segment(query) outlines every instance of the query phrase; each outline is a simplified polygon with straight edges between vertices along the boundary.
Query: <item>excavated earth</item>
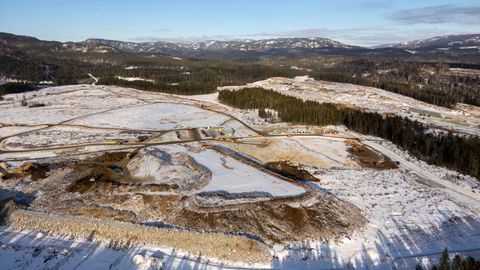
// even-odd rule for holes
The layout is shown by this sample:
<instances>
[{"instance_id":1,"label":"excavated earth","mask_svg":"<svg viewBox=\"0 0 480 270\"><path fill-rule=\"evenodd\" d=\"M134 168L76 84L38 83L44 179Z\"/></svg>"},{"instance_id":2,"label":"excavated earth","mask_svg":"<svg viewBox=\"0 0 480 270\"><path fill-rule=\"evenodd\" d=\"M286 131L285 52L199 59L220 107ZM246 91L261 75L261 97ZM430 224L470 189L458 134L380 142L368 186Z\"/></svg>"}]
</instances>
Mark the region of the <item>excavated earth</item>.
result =
<instances>
[{"instance_id":1,"label":"excavated earth","mask_svg":"<svg viewBox=\"0 0 480 270\"><path fill-rule=\"evenodd\" d=\"M187 231L208 232L219 232L231 235L243 235L269 245L313 239L325 239L332 240L343 237L362 227L367 221L357 207L325 192L313 188L304 181L294 180L277 175L282 179L303 187L307 192L296 196L274 197L269 194L231 194L227 192L199 192L212 178L210 170L198 163L188 155L174 154L146 148L130 152L114 152L75 161L63 161L47 160L31 164L32 168L47 167L44 178L33 177L32 170L26 170L23 175L17 175L4 181L4 185L12 187L26 185L32 190L37 190L34 194L35 199L29 204L30 209L37 211L119 221L158 227L168 227ZM144 164L150 164L147 169Z\"/></svg>"}]
</instances>

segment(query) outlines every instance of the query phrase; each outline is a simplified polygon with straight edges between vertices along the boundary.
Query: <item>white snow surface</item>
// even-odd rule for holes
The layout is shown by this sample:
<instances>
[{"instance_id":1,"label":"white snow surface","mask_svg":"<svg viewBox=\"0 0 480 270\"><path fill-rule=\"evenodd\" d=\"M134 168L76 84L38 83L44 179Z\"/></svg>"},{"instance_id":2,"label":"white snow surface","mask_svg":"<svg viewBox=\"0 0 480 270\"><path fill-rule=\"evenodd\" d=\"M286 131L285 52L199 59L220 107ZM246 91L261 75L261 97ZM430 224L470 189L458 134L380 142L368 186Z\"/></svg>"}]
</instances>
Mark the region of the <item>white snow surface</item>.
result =
<instances>
[{"instance_id":1,"label":"white snow surface","mask_svg":"<svg viewBox=\"0 0 480 270\"><path fill-rule=\"evenodd\" d=\"M0 261L2 269L16 270L25 269L66 269L91 270L110 269L117 270L140 269L144 270L153 269L166 269L189 270L195 269L216 270L225 269L226 264L233 269L241 269L250 268L255 269L268 267L268 265L251 265L220 262L207 258L194 256L188 253L166 247L143 245L119 249L108 248L108 244L99 242L92 242L82 239L73 240L63 236L51 236L31 231L16 231L0 226Z\"/></svg>"},{"instance_id":2,"label":"white snow surface","mask_svg":"<svg viewBox=\"0 0 480 270\"><path fill-rule=\"evenodd\" d=\"M156 147L172 153L177 152L183 152L193 157L196 161L210 170L212 174L212 178L208 185L197 192L224 191L231 193L268 193L274 196L291 196L300 194L305 192L304 188L279 179L269 174L247 165L230 157L221 154L213 150L209 149L199 152L188 151L186 147L179 145L171 145L167 146Z\"/></svg>"},{"instance_id":3,"label":"white snow surface","mask_svg":"<svg viewBox=\"0 0 480 270\"><path fill-rule=\"evenodd\" d=\"M179 104L160 103L158 104L150 104L141 106L115 110L92 117L88 117L73 121L72 124L80 124L97 127L109 127L122 128L152 130L167 129L193 127L218 126L223 122L229 118L214 112L207 111L191 106Z\"/></svg>"}]
</instances>

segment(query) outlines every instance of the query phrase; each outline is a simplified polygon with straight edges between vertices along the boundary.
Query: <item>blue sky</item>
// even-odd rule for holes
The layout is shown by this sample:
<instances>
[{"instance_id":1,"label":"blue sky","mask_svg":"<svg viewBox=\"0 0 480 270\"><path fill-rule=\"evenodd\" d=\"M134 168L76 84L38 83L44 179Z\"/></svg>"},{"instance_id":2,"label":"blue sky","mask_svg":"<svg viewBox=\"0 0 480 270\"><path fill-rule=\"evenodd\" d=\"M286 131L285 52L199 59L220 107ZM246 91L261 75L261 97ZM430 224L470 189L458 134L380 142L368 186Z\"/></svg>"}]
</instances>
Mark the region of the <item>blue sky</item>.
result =
<instances>
[{"instance_id":1,"label":"blue sky","mask_svg":"<svg viewBox=\"0 0 480 270\"><path fill-rule=\"evenodd\" d=\"M480 32L480 0L326 0L201 0L167 1L139 0L135 1L115 0L0 0L0 31L33 36L41 39L67 41L78 41L94 37L132 41L153 41L157 40L178 41L192 41L214 39L231 39L291 37L326 37L356 45L372 45L430 37L437 35Z\"/></svg>"}]
</instances>

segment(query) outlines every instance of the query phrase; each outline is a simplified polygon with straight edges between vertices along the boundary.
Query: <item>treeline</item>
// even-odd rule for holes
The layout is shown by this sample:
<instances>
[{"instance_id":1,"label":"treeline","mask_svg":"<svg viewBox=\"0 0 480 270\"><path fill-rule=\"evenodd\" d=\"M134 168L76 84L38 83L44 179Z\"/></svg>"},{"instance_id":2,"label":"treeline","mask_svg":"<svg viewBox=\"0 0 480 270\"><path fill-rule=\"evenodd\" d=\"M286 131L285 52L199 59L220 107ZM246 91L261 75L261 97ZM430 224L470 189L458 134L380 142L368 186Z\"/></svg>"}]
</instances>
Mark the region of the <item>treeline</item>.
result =
<instances>
[{"instance_id":1,"label":"treeline","mask_svg":"<svg viewBox=\"0 0 480 270\"><path fill-rule=\"evenodd\" d=\"M147 81L138 80L134 81L129 81L120 79L113 77L103 77L99 79L97 84L104 85L113 85L117 86L134 88L147 91L155 92L159 92L172 94L187 95L195 95L212 93L216 88L214 84L199 83L191 82L183 82L176 84L169 83L163 82L160 83Z\"/></svg>"},{"instance_id":2,"label":"treeline","mask_svg":"<svg viewBox=\"0 0 480 270\"><path fill-rule=\"evenodd\" d=\"M18 82L10 82L12 83L8 83L0 85L0 97L7 94L21 93L23 92L32 91L38 88L35 84L30 83Z\"/></svg>"},{"instance_id":3,"label":"treeline","mask_svg":"<svg viewBox=\"0 0 480 270\"><path fill-rule=\"evenodd\" d=\"M114 85L135 88L148 91L169 93L173 94L190 95L206 94L215 92L217 87L229 85L242 85L248 83L273 77L291 77L303 74L289 68L281 67L272 67L254 64L219 62L204 62L200 67L198 63L190 62L185 62L191 66L165 66L154 68L140 68L129 70L118 70L110 71L110 75L102 76L100 72L100 79L98 84L105 85ZM119 79L112 75L113 72L122 77L134 77L148 80L142 80L130 81Z\"/></svg>"},{"instance_id":4,"label":"treeline","mask_svg":"<svg viewBox=\"0 0 480 270\"><path fill-rule=\"evenodd\" d=\"M355 84L370 87L378 88L406 96L435 105L446 107L454 106L457 103L464 103L472 105L480 106L480 95L475 93L468 88L461 88L457 87L455 91L451 89L444 89L427 86L421 88L412 86L411 84L392 81L377 80L373 80L355 77L349 74L337 73L314 72L311 76L318 80L332 81L334 82Z\"/></svg>"},{"instance_id":5,"label":"treeline","mask_svg":"<svg viewBox=\"0 0 480 270\"><path fill-rule=\"evenodd\" d=\"M275 109L278 113L278 117L284 121L297 124L320 125L343 125L352 130L364 134L376 136L388 140L409 152L414 156L431 164L445 167L480 179L480 137L462 137L451 134L434 134L427 132L427 127L421 123L397 116L385 116L377 113L365 112L348 108L342 108L332 104L322 104L312 101L304 101L294 97L283 95L274 91L260 88L245 88L238 91L232 91L224 90L219 93L219 100L227 105L243 109Z\"/></svg>"},{"instance_id":6,"label":"treeline","mask_svg":"<svg viewBox=\"0 0 480 270\"><path fill-rule=\"evenodd\" d=\"M469 256L465 257L466 256L455 255L454 259L450 260L447 248L442 254L442 255L438 264L431 267L431 270L445 270L443 269L450 270L476 270L480 269L480 260L478 260L473 257ZM415 270L425 270L422 266L417 264Z\"/></svg>"},{"instance_id":7,"label":"treeline","mask_svg":"<svg viewBox=\"0 0 480 270\"><path fill-rule=\"evenodd\" d=\"M51 81L58 85L77 84L82 80L89 79L87 73L94 68L94 65L86 63L78 62L71 60L49 59L37 59L33 58L17 59L17 58L5 55L0 55L0 76L4 76L21 80L25 80L33 82L47 81ZM106 65L103 69L107 70Z\"/></svg>"}]
</instances>

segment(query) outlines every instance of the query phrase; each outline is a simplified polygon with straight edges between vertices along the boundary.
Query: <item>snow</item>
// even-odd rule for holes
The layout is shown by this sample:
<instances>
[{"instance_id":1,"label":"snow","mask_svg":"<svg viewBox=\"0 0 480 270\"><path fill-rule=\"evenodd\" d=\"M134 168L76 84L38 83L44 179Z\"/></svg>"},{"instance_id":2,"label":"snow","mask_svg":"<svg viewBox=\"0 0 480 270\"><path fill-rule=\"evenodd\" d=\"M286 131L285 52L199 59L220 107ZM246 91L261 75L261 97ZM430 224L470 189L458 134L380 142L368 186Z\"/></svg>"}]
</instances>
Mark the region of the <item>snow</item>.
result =
<instances>
[{"instance_id":1,"label":"snow","mask_svg":"<svg viewBox=\"0 0 480 270\"><path fill-rule=\"evenodd\" d=\"M58 155L57 154L51 151L39 151L35 152L26 152L10 153L4 154L0 153L0 160L8 160L6 161L14 160L35 159L39 159L46 158L55 157Z\"/></svg>"},{"instance_id":2,"label":"snow","mask_svg":"<svg viewBox=\"0 0 480 270\"><path fill-rule=\"evenodd\" d=\"M0 226L0 261L3 269L80 269L119 269L169 269L188 270L195 269L216 270L225 269L225 265L232 269L242 269L246 267L254 269L268 267L268 265L247 265L239 263L222 262L207 258L194 256L188 253L166 247L146 245L131 246L122 248L109 247L109 243L93 242L82 239L71 239L64 236L52 236L30 231L16 231Z\"/></svg>"},{"instance_id":3,"label":"snow","mask_svg":"<svg viewBox=\"0 0 480 270\"><path fill-rule=\"evenodd\" d=\"M18 126L8 126L6 127L1 127L0 130L0 138L3 137L11 136L17 134L29 131L36 129L41 128L41 126L39 127Z\"/></svg>"},{"instance_id":4,"label":"snow","mask_svg":"<svg viewBox=\"0 0 480 270\"><path fill-rule=\"evenodd\" d=\"M121 80L132 81L140 81L155 82L154 80L141 78L139 77L127 77L117 76L115 77Z\"/></svg>"},{"instance_id":5,"label":"snow","mask_svg":"<svg viewBox=\"0 0 480 270\"><path fill-rule=\"evenodd\" d=\"M102 111L98 109L87 109L71 108L53 107L47 106L49 107L39 107L35 108L21 107L15 107L5 108L0 111L0 117L1 121L5 124L28 124L32 125L37 124L43 125L44 124L55 124L69 120L73 118L84 116L93 113Z\"/></svg>"},{"instance_id":6,"label":"snow","mask_svg":"<svg viewBox=\"0 0 480 270\"><path fill-rule=\"evenodd\" d=\"M114 110L92 117L87 117L70 122L73 124L79 124L97 127L109 127L134 129L153 130L192 127L218 126L223 122L229 119L225 116L214 112L204 110L191 106L179 104L159 103Z\"/></svg>"},{"instance_id":7,"label":"snow","mask_svg":"<svg viewBox=\"0 0 480 270\"><path fill-rule=\"evenodd\" d=\"M189 162L188 157L184 154L173 154L153 147L141 150L133 159L129 161L127 167L132 175L136 178L135 183L150 184L176 184L183 190L191 190L205 185L208 180L208 174L198 166L193 162Z\"/></svg>"},{"instance_id":8,"label":"snow","mask_svg":"<svg viewBox=\"0 0 480 270\"><path fill-rule=\"evenodd\" d=\"M219 153L213 150L209 149L199 152L193 152L187 151L185 147L181 146L164 146L156 148L173 152L184 152L191 156L199 163L209 169L212 173L212 178L208 185L207 185L198 192L221 191L225 191L231 193L269 193L273 196L288 196L297 195L306 192L304 188L285 181L250 166L244 164L237 160Z\"/></svg>"},{"instance_id":9,"label":"snow","mask_svg":"<svg viewBox=\"0 0 480 270\"><path fill-rule=\"evenodd\" d=\"M413 269L416 263L421 263L426 267L437 261L444 247L463 255L480 256L480 184L476 179L417 160L392 144L373 137L360 135L335 126L339 132L358 137L366 144L400 163L400 168L391 170L364 169L352 160L343 139L306 136L276 137L264 148L236 143L240 147L251 147L269 157L277 159L284 155L290 160L312 164L313 159L318 160L318 166L304 166L321 181L311 186L352 204L360 209L369 222L364 229L338 241L307 240L273 248L272 253L278 257L270 265L249 266L227 263L206 262L207 258L200 260L164 247L137 246L126 249L110 249L104 244L45 235L25 231L21 232L0 228L0 262L6 269L40 268L79 269L143 269L157 267L164 263L166 269L210 269L254 267L282 269L341 269L352 267L363 269ZM186 97L146 92L125 88L88 85L77 85L48 88L23 94L9 95L9 100L1 105L0 114L1 124L20 124L0 127L0 137L7 136L45 127L44 124L67 123L58 126L7 139L1 146L20 144L38 147L55 145L97 142L112 138L134 139L137 135L116 130L91 129L65 125L78 124L100 128L107 127L148 130L218 126L234 129L234 136L256 135L239 122L207 108L229 113L249 124L272 128L282 127L294 131L303 128L268 123L259 118L257 110L241 110L227 107L217 102L218 93ZM188 155L211 172L211 179L191 193L222 191L230 193L266 193L281 197L302 194L305 189L209 148L206 144L194 143L153 147L167 152ZM313 99L325 102L350 103L381 112L392 111L400 115L406 115L402 110L412 107L463 119L479 124L473 108L469 113L432 106L376 89L336 83L316 82L306 77L292 79L271 79L257 84L306 99ZM0 160L7 160L7 169L17 166L24 159L37 159L55 157L68 158L69 151L40 151L0 153ZM183 168L176 167L171 171L158 162L158 158L148 157L141 161L146 166L139 168L139 176L167 176L174 178L182 175ZM92 145L73 150L71 154L77 155L99 151L137 148L132 145ZM430 116L426 121L474 133L479 129ZM46 107L33 108L21 107L18 103L24 95L30 101L47 103ZM178 141L175 131L171 131L157 140ZM212 203L244 203L239 199L225 202L218 198L208 199ZM231 149L236 149L229 142L213 142ZM248 143L266 138L248 138L239 141ZM24 124L40 125L32 127ZM260 201L265 198L253 198Z\"/></svg>"},{"instance_id":10,"label":"snow","mask_svg":"<svg viewBox=\"0 0 480 270\"><path fill-rule=\"evenodd\" d=\"M83 127L57 126L52 128L44 129L37 131L33 131L27 134L13 137L6 139L3 143L6 149L25 149L31 147L52 147L56 146L69 145L93 143L102 143L108 140L129 140L136 141L138 136L146 134L138 132L129 132L113 130L106 130L90 129Z\"/></svg>"},{"instance_id":11,"label":"snow","mask_svg":"<svg viewBox=\"0 0 480 270\"><path fill-rule=\"evenodd\" d=\"M403 117L407 117L442 129L455 130L458 132L480 136L480 118L469 115L465 115L462 111L437 106L423 102L398 94L375 88L349 84L319 81L302 76L293 79L281 78L273 78L248 84L244 86L223 87L218 89L238 90L247 87L261 87L299 98L305 100L313 100L322 103L347 104L353 106L369 111L380 113L391 113ZM424 116L422 111L431 112L431 115Z\"/></svg>"}]
</instances>

